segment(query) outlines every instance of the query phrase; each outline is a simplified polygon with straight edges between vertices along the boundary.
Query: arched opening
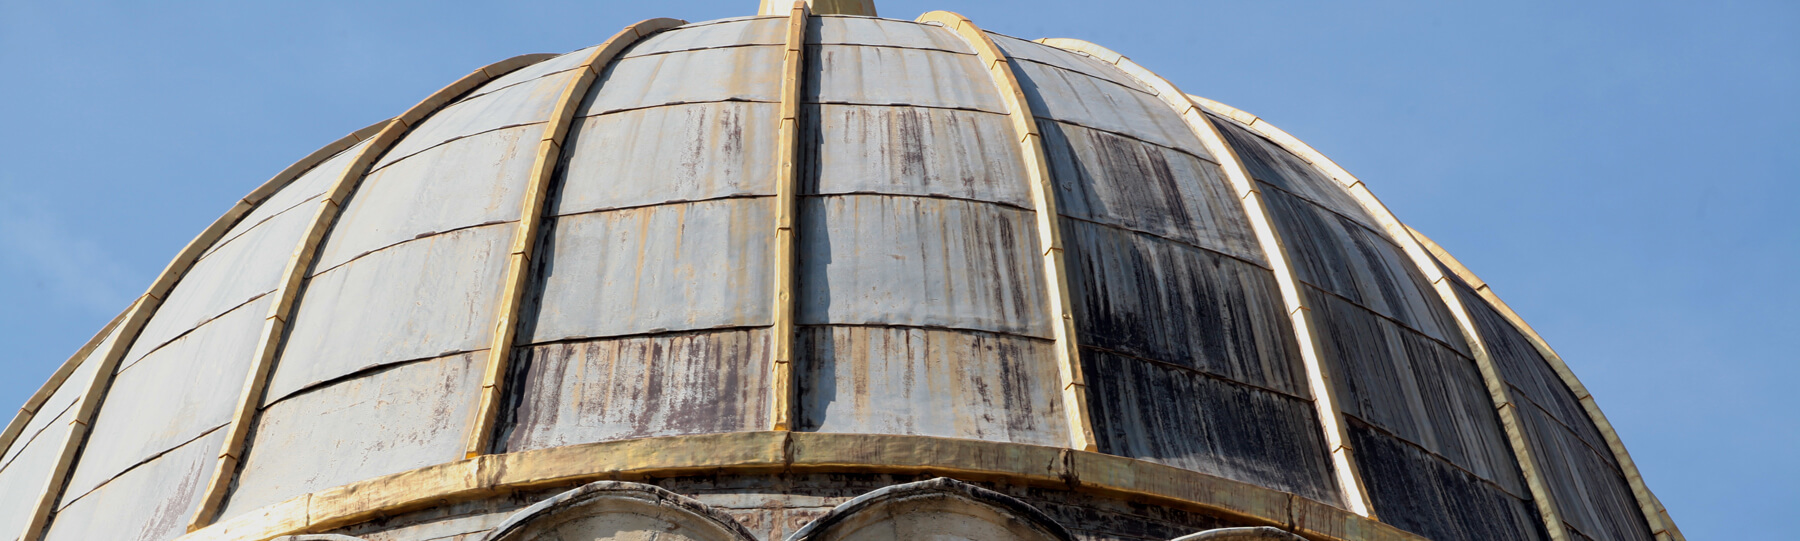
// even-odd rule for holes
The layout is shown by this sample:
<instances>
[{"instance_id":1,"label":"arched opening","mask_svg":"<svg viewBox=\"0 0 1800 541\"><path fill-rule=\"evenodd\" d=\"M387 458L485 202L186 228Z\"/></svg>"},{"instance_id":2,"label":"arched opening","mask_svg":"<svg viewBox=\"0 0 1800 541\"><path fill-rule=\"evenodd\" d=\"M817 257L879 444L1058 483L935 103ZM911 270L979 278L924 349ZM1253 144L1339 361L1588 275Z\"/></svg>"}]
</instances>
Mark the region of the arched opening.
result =
<instances>
[{"instance_id":1,"label":"arched opening","mask_svg":"<svg viewBox=\"0 0 1800 541\"><path fill-rule=\"evenodd\" d=\"M655 486L632 482L599 481L558 495L520 511L503 522L486 537L484 541L586 541L654 539L661 541L755 541L755 537L734 519L695 500Z\"/></svg>"},{"instance_id":2,"label":"arched opening","mask_svg":"<svg viewBox=\"0 0 1800 541\"><path fill-rule=\"evenodd\" d=\"M986 541L1071 541L1068 531L1037 509L1019 500L969 484L945 478L931 480L885 487L844 503L790 536L787 541L894 541L920 539Z\"/></svg>"},{"instance_id":3,"label":"arched opening","mask_svg":"<svg viewBox=\"0 0 1800 541\"><path fill-rule=\"evenodd\" d=\"M1184 536L1177 538L1171 541L1305 541L1305 539L1295 534L1276 528L1266 527L1242 527L1213 529Z\"/></svg>"}]
</instances>

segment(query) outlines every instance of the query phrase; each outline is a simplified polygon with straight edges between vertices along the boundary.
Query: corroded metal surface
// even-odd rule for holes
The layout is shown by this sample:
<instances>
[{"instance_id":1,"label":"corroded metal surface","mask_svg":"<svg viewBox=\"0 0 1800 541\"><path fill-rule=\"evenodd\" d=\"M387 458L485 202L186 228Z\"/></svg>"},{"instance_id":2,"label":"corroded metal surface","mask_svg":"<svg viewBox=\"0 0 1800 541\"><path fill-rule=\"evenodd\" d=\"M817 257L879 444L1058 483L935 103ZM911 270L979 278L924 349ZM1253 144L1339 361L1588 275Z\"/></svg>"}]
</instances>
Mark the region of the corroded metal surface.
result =
<instances>
[{"instance_id":1,"label":"corroded metal surface","mask_svg":"<svg viewBox=\"0 0 1800 541\"><path fill-rule=\"evenodd\" d=\"M1380 430L1358 422L1351 422L1349 428L1351 442L1358 451L1372 499L1384 514L1384 520L1398 527L1428 536L1432 539L1504 539L1526 541L1546 539L1541 520L1529 502L1496 490L1465 470L1457 468L1415 446L1382 434ZM1436 517L1455 517L1448 522ZM1409 512L1396 512L1392 509L1405 509Z\"/></svg>"},{"instance_id":2,"label":"corroded metal surface","mask_svg":"<svg viewBox=\"0 0 1800 541\"><path fill-rule=\"evenodd\" d=\"M782 54L781 46L746 46L670 53L623 59L614 63L600 75L589 98L576 115L585 116L663 105L723 101L745 101L775 103L779 101L780 78L777 70L765 68L780 65Z\"/></svg>"},{"instance_id":3,"label":"corroded metal surface","mask_svg":"<svg viewBox=\"0 0 1800 541\"><path fill-rule=\"evenodd\" d=\"M1015 60L1010 64L1022 83L1025 96L1040 118L1061 121L1120 134L1161 146L1178 149L1206 159L1212 158L1179 116L1155 96L1105 80L1033 62Z\"/></svg>"},{"instance_id":4,"label":"corroded metal surface","mask_svg":"<svg viewBox=\"0 0 1800 541\"><path fill-rule=\"evenodd\" d=\"M662 53L754 45L783 45L787 23L787 17L764 17L679 27L644 39L633 46L623 57L629 58Z\"/></svg>"},{"instance_id":5,"label":"corroded metal surface","mask_svg":"<svg viewBox=\"0 0 1800 541\"><path fill-rule=\"evenodd\" d=\"M988 204L948 199L870 195L811 197L802 202L798 237L801 244L798 317L801 324L862 324L928 326L978 330L1050 338L1053 323L1044 309L1046 285L1036 267L1037 241L1032 235L1031 212Z\"/></svg>"},{"instance_id":6,"label":"corroded metal surface","mask_svg":"<svg viewBox=\"0 0 1800 541\"><path fill-rule=\"evenodd\" d=\"M485 348L503 276L510 229L499 224L435 235L382 250L311 278L289 326L290 330L268 386L265 406L303 389L378 366Z\"/></svg>"},{"instance_id":7,"label":"corroded metal surface","mask_svg":"<svg viewBox=\"0 0 1800 541\"><path fill-rule=\"evenodd\" d=\"M24 435L15 444L16 452L0 466L0 531L13 532L2 534L4 539L15 539L27 526L45 487L49 483L74 411L70 408L43 411L42 416L49 425L47 429ZM82 380L80 385L85 386L86 381Z\"/></svg>"},{"instance_id":8,"label":"corroded metal surface","mask_svg":"<svg viewBox=\"0 0 1800 541\"><path fill-rule=\"evenodd\" d=\"M560 92L576 74L565 71L526 81L488 93L458 101L431 114L405 134L371 169L371 173L426 150L453 140L503 128L543 122L547 120Z\"/></svg>"},{"instance_id":9,"label":"corroded metal surface","mask_svg":"<svg viewBox=\"0 0 1800 541\"><path fill-rule=\"evenodd\" d=\"M1049 340L990 333L899 327L863 326L814 326L801 328L799 369L801 417L797 429L816 432L906 434L990 440L1056 446L1069 441L1053 361L1053 344Z\"/></svg>"},{"instance_id":10,"label":"corroded metal surface","mask_svg":"<svg viewBox=\"0 0 1800 541\"><path fill-rule=\"evenodd\" d=\"M224 437L224 431L215 429L140 464L87 493L69 492L70 500L65 500L45 536L45 541L80 541L103 540L132 541L160 541L174 538L185 533L188 520L199 504L204 482L216 458L216 452Z\"/></svg>"},{"instance_id":11,"label":"corroded metal surface","mask_svg":"<svg viewBox=\"0 0 1800 541\"><path fill-rule=\"evenodd\" d=\"M221 427L230 420L237 395L255 348L255 341L268 308L266 297L239 307L156 350L138 362L120 370L93 424L94 430L68 485L62 506L130 468Z\"/></svg>"},{"instance_id":12,"label":"corroded metal surface","mask_svg":"<svg viewBox=\"0 0 1800 541\"><path fill-rule=\"evenodd\" d=\"M577 119L568 137L566 164L556 184L560 190L549 213L559 215L687 201L774 194L771 172L775 153L774 131L769 128L778 122L776 104L735 102L711 102L642 109Z\"/></svg>"},{"instance_id":13,"label":"corroded metal surface","mask_svg":"<svg viewBox=\"0 0 1800 541\"><path fill-rule=\"evenodd\" d=\"M1023 168L1008 120L1004 116L985 112L905 106L879 106L826 104L807 106L802 123L816 128L806 130L803 193L818 195L868 193L959 198L1000 203L1024 209L1031 208L1030 192L1022 180Z\"/></svg>"},{"instance_id":14,"label":"corroded metal surface","mask_svg":"<svg viewBox=\"0 0 1800 541\"><path fill-rule=\"evenodd\" d=\"M476 407L484 357L472 353L402 364L288 398L263 409L257 420L254 439L243 461L243 466L220 518L227 519L302 494L365 479L458 460L463 454L464 430Z\"/></svg>"},{"instance_id":15,"label":"corroded metal surface","mask_svg":"<svg viewBox=\"0 0 1800 541\"><path fill-rule=\"evenodd\" d=\"M758 197L671 204L558 217L545 231L543 257L538 262L539 290L527 298L525 327L520 330L520 344L731 326L769 325L769 248L772 198Z\"/></svg>"},{"instance_id":16,"label":"corroded metal surface","mask_svg":"<svg viewBox=\"0 0 1800 541\"><path fill-rule=\"evenodd\" d=\"M917 49L845 45L809 45L808 54L817 58L811 61L804 98L807 103L847 103L871 105L913 105L929 107L960 108L1006 114L1007 109L987 83L986 71L974 55Z\"/></svg>"},{"instance_id":17,"label":"corroded metal surface","mask_svg":"<svg viewBox=\"0 0 1800 541\"><path fill-rule=\"evenodd\" d=\"M503 424L499 451L512 452L574 444L657 436L762 430L767 410L769 341L766 329L755 328L553 343L521 348L508 381L515 382L507 403L512 409Z\"/></svg>"},{"instance_id":18,"label":"corroded metal surface","mask_svg":"<svg viewBox=\"0 0 1800 541\"><path fill-rule=\"evenodd\" d=\"M1070 71L1111 82L1124 87L1146 93L1155 93L1152 89L1129 74L1106 62L1087 55L1071 54L1057 47L1021 39L989 31L991 39L1012 58L1018 61L1026 61Z\"/></svg>"},{"instance_id":19,"label":"corroded metal surface","mask_svg":"<svg viewBox=\"0 0 1800 541\"><path fill-rule=\"evenodd\" d=\"M826 15L813 17L807 28L806 43L822 45L857 45L937 50L970 55L977 54L970 46L955 36L936 27L907 21Z\"/></svg>"}]
</instances>

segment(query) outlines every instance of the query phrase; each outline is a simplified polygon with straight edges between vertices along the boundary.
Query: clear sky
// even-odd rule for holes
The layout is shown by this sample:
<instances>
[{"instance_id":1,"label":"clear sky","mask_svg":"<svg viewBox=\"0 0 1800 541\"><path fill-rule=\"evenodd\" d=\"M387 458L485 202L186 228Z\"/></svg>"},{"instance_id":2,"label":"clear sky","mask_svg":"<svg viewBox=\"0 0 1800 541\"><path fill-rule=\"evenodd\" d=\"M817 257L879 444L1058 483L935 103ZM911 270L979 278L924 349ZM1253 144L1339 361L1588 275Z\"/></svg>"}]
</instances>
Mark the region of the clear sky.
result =
<instances>
[{"instance_id":1,"label":"clear sky","mask_svg":"<svg viewBox=\"0 0 1800 541\"><path fill-rule=\"evenodd\" d=\"M1714 2L1059 1L877 0L882 15L909 19L932 8L960 11L989 29L1023 37L1076 37L1109 46L1196 93L1254 112L1312 144L1367 182L1404 221L1432 236L1482 276L1560 351L1605 408L1650 483L1692 539L1763 538L1788 530L1800 504L1800 414L1790 398L1800 376L1796 352L1800 230L1791 210L1799 198L1800 2ZM143 290L178 250L234 201L295 160L349 132L397 113L473 68L520 53L569 51L599 42L630 22L656 16L701 20L752 14L758 0L427 2L103 2L0 0L0 309L0 404L22 404L52 370Z\"/></svg>"}]
</instances>

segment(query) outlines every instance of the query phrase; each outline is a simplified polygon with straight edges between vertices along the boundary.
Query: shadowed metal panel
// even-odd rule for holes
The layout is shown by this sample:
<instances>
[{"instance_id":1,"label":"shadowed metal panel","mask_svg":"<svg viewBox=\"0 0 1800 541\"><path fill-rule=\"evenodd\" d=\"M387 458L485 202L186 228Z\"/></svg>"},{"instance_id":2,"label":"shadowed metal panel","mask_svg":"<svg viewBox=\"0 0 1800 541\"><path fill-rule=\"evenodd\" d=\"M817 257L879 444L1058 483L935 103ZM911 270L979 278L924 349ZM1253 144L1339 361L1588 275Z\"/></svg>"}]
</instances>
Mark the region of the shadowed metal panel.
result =
<instances>
[{"instance_id":1,"label":"shadowed metal panel","mask_svg":"<svg viewBox=\"0 0 1800 541\"><path fill-rule=\"evenodd\" d=\"M366 177L346 204L322 247L309 276L332 269L361 255L417 238L468 227L516 221L520 211L520 200L544 125L534 125L491 131L443 144L392 164Z\"/></svg>"},{"instance_id":2,"label":"shadowed metal panel","mask_svg":"<svg viewBox=\"0 0 1800 541\"><path fill-rule=\"evenodd\" d=\"M1005 51L1008 56L1015 59L1033 62L1072 71L1118 84L1124 87L1153 95L1153 90L1112 64L1106 63L1085 55L1077 54L1058 48L996 33L988 32L990 37L996 45Z\"/></svg>"},{"instance_id":3,"label":"shadowed metal panel","mask_svg":"<svg viewBox=\"0 0 1800 541\"><path fill-rule=\"evenodd\" d=\"M926 435L1060 446L1069 440L1058 385L1052 341L995 334L915 328L834 326L801 328L798 364L801 419L797 430L823 432Z\"/></svg>"},{"instance_id":4,"label":"shadowed metal panel","mask_svg":"<svg viewBox=\"0 0 1800 541\"><path fill-rule=\"evenodd\" d=\"M1253 178L1273 185L1357 222L1371 229L1382 230L1376 220L1330 175L1272 142L1250 131L1229 118L1209 114L1215 125L1239 155Z\"/></svg>"},{"instance_id":5,"label":"shadowed metal panel","mask_svg":"<svg viewBox=\"0 0 1800 541\"><path fill-rule=\"evenodd\" d=\"M671 53L620 59L607 67L594 84L587 100L577 112L577 116L590 116L615 111L673 104L724 101L779 102L780 71L768 67L780 65L784 50L778 46L745 46Z\"/></svg>"},{"instance_id":6,"label":"shadowed metal panel","mask_svg":"<svg viewBox=\"0 0 1800 541\"><path fill-rule=\"evenodd\" d=\"M1442 459L1496 483L1520 498L1528 494L1475 362L1422 335L1386 319L1376 317L1363 308L1310 287L1302 288L1319 324L1323 358L1332 362L1344 412L1434 453Z\"/></svg>"},{"instance_id":7,"label":"shadowed metal panel","mask_svg":"<svg viewBox=\"0 0 1800 541\"><path fill-rule=\"evenodd\" d=\"M1341 501L1314 410L1310 402L1205 376L1186 369L1134 359L1083 347L1082 362L1088 381L1095 432L1102 452L1151 461L1260 485L1324 502Z\"/></svg>"},{"instance_id":8,"label":"shadowed metal panel","mask_svg":"<svg viewBox=\"0 0 1800 541\"><path fill-rule=\"evenodd\" d=\"M1240 204L1235 200L1218 165L1177 151L1106 132L1054 121L1039 121L1062 215L1082 220L1102 223L1182 242L1262 265L1268 265Z\"/></svg>"},{"instance_id":9,"label":"shadowed metal panel","mask_svg":"<svg viewBox=\"0 0 1800 541\"><path fill-rule=\"evenodd\" d=\"M464 229L407 242L371 254L311 278L300 299L280 358L276 363L264 404L271 404L300 389L372 367L484 348L492 331L491 322L505 268L511 229L497 225Z\"/></svg>"},{"instance_id":10,"label":"shadowed metal panel","mask_svg":"<svg viewBox=\"0 0 1800 541\"><path fill-rule=\"evenodd\" d=\"M521 309L525 322L520 331L520 343L538 343L568 339L770 324L770 231L759 225L771 222L772 198L758 197L664 205L557 217L545 230L543 256L536 262L538 286Z\"/></svg>"},{"instance_id":11,"label":"shadowed metal panel","mask_svg":"<svg viewBox=\"0 0 1800 541\"><path fill-rule=\"evenodd\" d=\"M807 50L806 83L802 96L804 103L841 103L871 105L909 105L977 110L1003 114L1008 111L993 90L989 77L977 56L929 50L845 45L810 45Z\"/></svg>"},{"instance_id":12,"label":"shadowed metal panel","mask_svg":"<svg viewBox=\"0 0 1800 541\"><path fill-rule=\"evenodd\" d=\"M832 324L864 324L948 327L1050 338L1051 333L1042 274L1034 271L1038 251L1030 212L991 204L935 198L851 195L803 198L800 204L797 321L803 325Z\"/></svg>"},{"instance_id":13,"label":"shadowed metal panel","mask_svg":"<svg viewBox=\"0 0 1800 541\"><path fill-rule=\"evenodd\" d=\"M435 112L410 130L370 169L372 173L400 160L449 141L502 128L545 122L561 93L571 78L580 75L575 72L565 72L543 77L481 95L464 99Z\"/></svg>"},{"instance_id":14,"label":"shadowed metal panel","mask_svg":"<svg viewBox=\"0 0 1800 541\"><path fill-rule=\"evenodd\" d=\"M982 112L915 107L828 105L803 106L801 193L812 194L879 193L897 195L943 196L1003 203L1021 208L1032 207L1011 125L1005 116Z\"/></svg>"},{"instance_id":15,"label":"shadowed metal panel","mask_svg":"<svg viewBox=\"0 0 1800 541\"><path fill-rule=\"evenodd\" d=\"M1179 149L1208 160L1214 160L1179 115L1166 104L1155 97L1106 80L1026 61L1010 60L1010 64L1021 85L1032 110L1040 120L1056 120L1121 134L1161 146Z\"/></svg>"},{"instance_id":16,"label":"shadowed metal panel","mask_svg":"<svg viewBox=\"0 0 1800 541\"><path fill-rule=\"evenodd\" d=\"M247 304L205 324L149 354L136 363L119 371L97 415L83 453L66 488L63 505L143 461L186 443L229 422L267 311L268 297Z\"/></svg>"},{"instance_id":17,"label":"shadowed metal panel","mask_svg":"<svg viewBox=\"0 0 1800 541\"><path fill-rule=\"evenodd\" d=\"M970 55L977 54L969 45L952 33L938 26L905 21L869 18L825 15L816 15L810 18L805 43L819 45L859 45L939 50Z\"/></svg>"},{"instance_id":18,"label":"shadowed metal panel","mask_svg":"<svg viewBox=\"0 0 1800 541\"><path fill-rule=\"evenodd\" d=\"M220 516L221 520L305 493L426 466L451 462L462 458L464 432L475 407L482 374L482 355L463 354L389 367L285 399L266 408L261 413L236 486Z\"/></svg>"},{"instance_id":19,"label":"shadowed metal panel","mask_svg":"<svg viewBox=\"0 0 1800 541\"><path fill-rule=\"evenodd\" d=\"M1401 250L1380 233L1361 227L1353 221L1279 189L1265 189L1264 194L1276 227L1281 233L1292 257L1297 279L1346 298L1355 303L1446 343L1465 356L1471 354L1466 341L1441 298Z\"/></svg>"},{"instance_id":20,"label":"shadowed metal panel","mask_svg":"<svg viewBox=\"0 0 1800 541\"><path fill-rule=\"evenodd\" d=\"M135 467L95 490L71 501L75 492L71 491L64 501L45 537L45 541L160 541L172 539L186 532L187 520L199 506L205 478L211 471L216 454L225 436L223 430L214 430L203 437L199 437ZM90 441L88 450L93 452L94 442Z\"/></svg>"},{"instance_id":21,"label":"shadowed metal panel","mask_svg":"<svg viewBox=\"0 0 1800 541\"><path fill-rule=\"evenodd\" d=\"M559 215L618 208L749 195L773 195L774 189L769 172L773 169L774 133L769 127L777 123L778 106L770 103L720 102L649 108L576 119L569 135L558 190L550 214Z\"/></svg>"},{"instance_id":22,"label":"shadowed metal panel","mask_svg":"<svg viewBox=\"0 0 1800 541\"><path fill-rule=\"evenodd\" d=\"M1347 427L1373 503L1385 522L1439 541L1519 540L1526 541L1548 539L1535 508L1530 503L1510 495L1464 471L1449 466L1432 456L1353 420Z\"/></svg>"},{"instance_id":23,"label":"shadowed metal panel","mask_svg":"<svg viewBox=\"0 0 1800 541\"><path fill-rule=\"evenodd\" d=\"M633 45L622 57L629 58L662 53L750 45L783 45L787 20L783 17L760 18L682 26L652 35Z\"/></svg>"},{"instance_id":24,"label":"shadowed metal panel","mask_svg":"<svg viewBox=\"0 0 1800 541\"><path fill-rule=\"evenodd\" d=\"M506 404L501 453L584 443L643 437L761 430L768 412L768 330L758 328L553 343L518 349L508 381L514 382Z\"/></svg>"},{"instance_id":25,"label":"shadowed metal panel","mask_svg":"<svg viewBox=\"0 0 1800 541\"><path fill-rule=\"evenodd\" d=\"M19 450L4 466L0 466L0 532L21 532L25 529L56 463L71 419L70 408L61 411L45 410L39 414L49 420L49 427L37 433L33 438L31 433L23 434L13 446ZM17 533L6 533L1 539L16 539ZM76 380L71 377L70 382L79 382L78 386L86 387L87 380Z\"/></svg>"},{"instance_id":26,"label":"shadowed metal panel","mask_svg":"<svg viewBox=\"0 0 1800 541\"><path fill-rule=\"evenodd\" d=\"M316 201L330 186L354 157L360 154L369 143L365 141L357 144L330 157L301 174L266 198L237 222L217 241L212 244L203 255L209 255L225 247L240 236L273 217L303 204ZM166 306L157 312L166 310Z\"/></svg>"},{"instance_id":27,"label":"shadowed metal panel","mask_svg":"<svg viewBox=\"0 0 1800 541\"><path fill-rule=\"evenodd\" d=\"M144 328L121 363L127 365L174 338L254 298L268 293L277 287L288 256L313 220L315 205L305 204L283 212L246 232L217 251L198 260L177 284Z\"/></svg>"},{"instance_id":28,"label":"shadowed metal panel","mask_svg":"<svg viewBox=\"0 0 1800 541\"><path fill-rule=\"evenodd\" d=\"M1274 279L1270 271L1200 249L1110 227L1070 221L1063 226L1080 345L1195 370L1306 399L1311 397L1292 329L1288 324ZM1098 372L1089 379L1104 379L1111 376Z\"/></svg>"},{"instance_id":29,"label":"shadowed metal panel","mask_svg":"<svg viewBox=\"0 0 1800 541\"><path fill-rule=\"evenodd\" d=\"M595 45L568 53L512 71L485 84L461 99L465 100L522 83L535 80L545 76L565 71L579 67L599 45Z\"/></svg>"},{"instance_id":30,"label":"shadowed metal panel","mask_svg":"<svg viewBox=\"0 0 1800 541\"><path fill-rule=\"evenodd\" d=\"M1465 283L1454 278L1453 286L1480 330L1486 346L1506 382L1511 385L1524 426L1524 434L1529 441L1564 521L1581 535L1600 541L1648 540L1654 538L1633 495L1606 443L1570 392L1531 343L1520 331Z\"/></svg>"}]
</instances>

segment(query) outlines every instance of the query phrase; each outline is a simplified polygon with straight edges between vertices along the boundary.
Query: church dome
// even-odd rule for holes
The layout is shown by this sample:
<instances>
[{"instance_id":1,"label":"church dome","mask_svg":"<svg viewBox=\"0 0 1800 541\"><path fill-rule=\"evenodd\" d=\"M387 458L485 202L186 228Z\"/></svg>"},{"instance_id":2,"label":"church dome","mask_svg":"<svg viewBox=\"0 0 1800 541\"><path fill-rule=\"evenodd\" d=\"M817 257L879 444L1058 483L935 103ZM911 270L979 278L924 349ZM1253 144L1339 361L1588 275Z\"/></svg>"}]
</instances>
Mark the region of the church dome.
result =
<instances>
[{"instance_id":1,"label":"church dome","mask_svg":"<svg viewBox=\"0 0 1800 541\"><path fill-rule=\"evenodd\" d=\"M1387 211L1362 183L1302 142L1250 114L1185 92L1129 59L1086 41L1014 39L944 11L909 20L877 18L869 3L845 1L696 24L660 18L630 25L600 45L560 55L524 55L478 69L399 115L325 146L246 196L180 253L148 291L63 366L0 438L0 534L31 540L265 539L288 534L345 534L377 539L512 539L552 510L664 505L702 535L866 539L857 509L954 509L926 503L962 497L1019 523L1005 535L1160 540L1213 527L1262 527L1312 539L1585 539L1614 541L1680 538L1592 399L1556 354L1473 274Z\"/></svg>"}]
</instances>

